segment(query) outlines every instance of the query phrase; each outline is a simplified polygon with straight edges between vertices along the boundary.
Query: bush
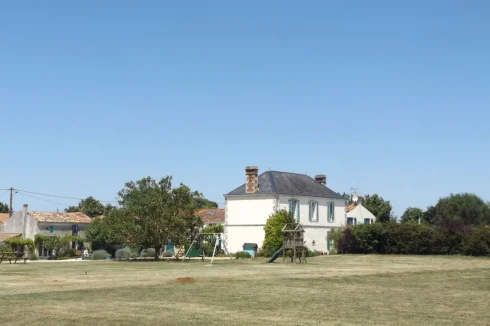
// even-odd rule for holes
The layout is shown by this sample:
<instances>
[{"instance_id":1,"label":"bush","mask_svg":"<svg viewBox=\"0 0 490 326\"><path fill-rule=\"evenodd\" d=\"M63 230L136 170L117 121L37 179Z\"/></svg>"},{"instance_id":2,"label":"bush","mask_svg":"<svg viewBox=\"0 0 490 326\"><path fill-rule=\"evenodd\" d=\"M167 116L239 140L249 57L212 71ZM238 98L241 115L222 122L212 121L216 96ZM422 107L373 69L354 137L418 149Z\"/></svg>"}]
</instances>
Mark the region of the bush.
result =
<instances>
[{"instance_id":1,"label":"bush","mask_svg":"<svg viewBox=\"0 0 490 326\"><path fill-rule=\"evenodd\" d=\"M236 252L235 255L236 259L242 259L251 258L251 257L250 253L242 251L238 251L240 252Z\"/></svg>"},{"instance_id":2,"label":"bush","mask_svg":"<svg viewBox=\"0 0 490 326\"><path fill-rule=\"evenodd\" d=\"M155 255L155 249L153 248L146 248L148 249L143 249L140 254L140 257L154 257Z\"/></svg>"},{"instance_id":3,"label":"bush","mask_svg":"<svg viewBox=\"0 0 490 326\"><path fill-rule=\"evenodd\" d=\"M30 251L28 255L28 259L33 261L34 260L38 260L39 258L37 254L33 251Z\"/></svg>"},{"instance_id":4,"label":"bush","mask_svg":"<svg viewBox=\"0 0 490 326\"><path fill-rule=\"evenodd\" d=\"M431 254L454 255L490 255L490 228L483 227L474 229L469 228L459 221L452 221L439 228L433 228L426 225L419 225L407 223L399 224L390 222L351 226L341 231L341 237L336 237L335 244L338 253L369 254L411 254L426 255Z\"/></svg>"},{"instance_id":5,"label":"bush","mask_svg":"<svg viewBox=\"0 0 490 326\"><path fill-rule=\"evenodd\" d=\"M93 252L92 257L93 260L104 260L108 257L110 256L106 250L97 250Z\"/></svg>"},{"instance_id":6,"label":"bush","mask_svg":"<svg viewBox=\"0 0 490 326\"><path fill-rule=\"evenodd\" d=\"M137 253L130 248L128 247L118 249L115 253L115 258L118 259L124 259L135 258L137 255Z\"/></svg>"},{"instance_id":7,"label":"bush","mask_svg":"<svg viewBox=\"0 0 490 326\"><path fill-rule=\"evenodd\" d=\"M171 257L172 257L174 253L170 251L166 251L162 253L162 257L168 257L166 258Z\"/></svg>"},{"instance_id":8,"label":"bush","mask_svg":"<svg viewBox=\"0 0 490 326\"><path fill-rule=\"evenodd\" d=\"M13 252L12 248L9 246L4 245L0 245L0 252Z\"/></svg>"}]
</instances>

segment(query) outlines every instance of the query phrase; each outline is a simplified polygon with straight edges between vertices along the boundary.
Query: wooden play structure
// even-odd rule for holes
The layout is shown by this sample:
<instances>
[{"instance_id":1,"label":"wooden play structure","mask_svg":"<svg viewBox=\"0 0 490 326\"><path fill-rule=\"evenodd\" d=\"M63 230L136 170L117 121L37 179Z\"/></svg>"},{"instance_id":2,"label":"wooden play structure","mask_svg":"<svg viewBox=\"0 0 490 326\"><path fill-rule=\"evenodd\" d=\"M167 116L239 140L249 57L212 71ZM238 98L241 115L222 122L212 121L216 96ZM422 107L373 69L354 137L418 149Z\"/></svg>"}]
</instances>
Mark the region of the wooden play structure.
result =
<instances>
[{"instance_id":1,"label":"wooden play structure","mask_svg":"<svg viewBox=\"0 0 490 326\"><path fill-rule=\"evenodd\" d=\"M298 258L300 263L306 263L305 254L306 247L305 246L304 235L305 231L302 226L298 222L293 224L286 224L281 231L283 238L282 254L283 256L283 263L285 263L287 249L292 251L291 262L295 264Z\"/></svg>"}]
</instances>

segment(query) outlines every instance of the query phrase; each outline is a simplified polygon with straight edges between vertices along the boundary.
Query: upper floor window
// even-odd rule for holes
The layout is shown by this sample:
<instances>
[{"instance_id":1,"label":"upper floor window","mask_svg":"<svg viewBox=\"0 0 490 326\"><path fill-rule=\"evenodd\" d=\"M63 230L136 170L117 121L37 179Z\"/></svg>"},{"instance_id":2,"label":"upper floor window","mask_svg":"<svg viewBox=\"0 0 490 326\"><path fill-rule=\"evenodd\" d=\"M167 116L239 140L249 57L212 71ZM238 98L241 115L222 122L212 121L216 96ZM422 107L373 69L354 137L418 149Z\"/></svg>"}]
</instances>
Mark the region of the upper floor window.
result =
<instances>
[{"instance_id":1,"label":"upper floor window","mask_svg":"<svg viewBox=\"0 0 490 326\"><path fill-rule=\"evenodd\" d=\"M357 224L357 220L356 218L348 217L347 220L347 225L355 225Z\"/></svg>"},{"instance_id":2,"label":"upper floor window","mask_svg":"<svg viewBox=\"0 0 490 326\"><path fill-rule=\"evenodd\" d=\"M289 211L296 220L298 223L300 220L300 204L299 200L295 199L290 199L289 202Z\"/></svg>"},{"instance_id":3,"label":"upper floor window","mask_svg":"<svg viewBox=\"0 0 490 326\"><path fill-rule=\"evenodd\" d=\"M332 202L327 202L327 221L330 222L334 222L335 220L335 202L331 201Z\"/></svg>"},{"instance_id":4,"label":"upper floor window","mask_svg":"<svg viewBox=\"0 0 490 326\"><path fill-rule=\"evenodd\" d=\"M318 222L319 216L319 205L317 201L313 201L313 200L309 202L309 221L316 222Z\"/></svg>"}]
</instances>

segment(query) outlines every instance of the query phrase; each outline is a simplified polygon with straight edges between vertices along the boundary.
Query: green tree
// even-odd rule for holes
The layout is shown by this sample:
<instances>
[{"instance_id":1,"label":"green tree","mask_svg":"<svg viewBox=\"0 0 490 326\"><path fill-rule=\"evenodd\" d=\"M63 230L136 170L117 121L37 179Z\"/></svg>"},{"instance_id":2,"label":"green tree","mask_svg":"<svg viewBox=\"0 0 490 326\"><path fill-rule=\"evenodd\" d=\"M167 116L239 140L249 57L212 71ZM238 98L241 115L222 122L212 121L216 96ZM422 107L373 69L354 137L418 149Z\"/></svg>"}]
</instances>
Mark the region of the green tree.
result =
<instances>
[{"instance_id":1,"label":"green tree","mask_svg":"<svg viewBox=\"0 0 490 326\"><path fill-rule=\"evenodd\" d=\"M103 215L106 211L108 206L104 207L102 203L91 196L90 196L85 199L81 200L77 206L70 206L64 210L66 211L64 212L81 212L92 218L94 217ZM111 208L113 207L115 206L111 206Z\"/></svg>"},{"instance_id":2,"label":"green tree","mask_svg":"<svg viewBox=\"0 0 490 326\"><path fill-rule=\"evenodd\" d=\"M0 202L0 213L9 213L9 207L6 203Z\"/></svg>"},{"instance_id":3,"label":"green tree","mask_svg":"<svg viewBox=\"0 0 490 326\"><path fill-rule=\"evenodd\" d=\"M425 225L426 221L424 221L424 213L421 209L413 207L408 207L405 211L401 217L401 222L404 223L412 223L416 224L419 223L419 219L421 224L424 223Z\"/></svg>"},{"instance_id":4,"label":"green tree","mask_svg":"<svg viewBox=\"0 0 490 326\"><path fill-rule=\"evenodd\" d=\"M490 209L487 203L474 194L466 193L462 193L460 194L451 194L450 196L440 199L436 205L435 224L438 225L442 225L453 220L459 220L468 226L482 226L490 224Z\"/></svg>"},{"instance_id":5,"label":"green tree","mask_svg":"<svg viewBox=\"0 0 490 326\"><path fill-rule=\"evenodd\" d=\"M292 223L296 223L294 218L287 210L283 209L277 211L269 217L264 228L265 234L265 238L262 246L262 250L263 250L269 255L280 249L282 247L283 239L281 231L286 224Z\"/></svg>"},{"instance_id":6,"label":"green tree","mask_svg":"<svg viewBox=\"0 0 490 326\"><path fill-rule=\"evenodd\" d=\"M139 230L136 221L136 217L127 210L125 209L114 209L102 218L94 218L90 226L86 232L86 238L91 244L93 250L103 249L113 254L118 246L130 243L136 243L139 236Z\"/></svg>"},{"instance_id":7,"label":"green tree","mask_svg":"<svg viewBox=\"0 0 490 326\"><path fill-rule=\"evenodd\" d=\"M64 210L66 211L64 212L70 212L68 213L76 212L80 212L81 210L79 206L78 205L76 206L70 206Z\"/></svg>"},{"instance_id":8,"label":"green tree","mask_svg":"<svg viewBox=\"0 0 490 326\"><path fill-rule=\"evenodd\" d=\"M218 204L215 202L214 202L202 197L199 197L194 199L194 202L196 209L216 208L218 208Z\"/></svg>"},{"instance_id":9,"label":"green tree","mask_svg":"<svg viewBox=\"0 0 490 326\"><path fill-rule=\"evenodd\" d=\"M436 212L437 210L435 206L430 206L423 212L424 219L426 222L427 223L432 226L435 224Z\"/></svg>"},{"instance_id":10,"label":"green tree","mask_svg":"<svg viewBox=\"0 0 490 326\"><path fill-rule=\"evenodd\" d=\"M131 215L136 217L136 228L134 228L133 237L136 242L147 248L151 247L155 249L155 259L158 259L159 252L163 245L169 241L176 245L186 244L199 230L202 225L200 218L195 213L195 199L201 195L197 192L193 192L186 186L182 184L177 188L172 188L172 177L168 176L157 181L149 177L133 182L128 182L123 189L119 192L120 203Z\"/></svg>"},{"instance_id":11,"label":"green tree","mask_svg":"<svg viewBox=\"0 0 490 326\"><path fill-rule=\"evenodd\" d=\"M376 216L378 222L385 222L389 221L393 219L392 212L392 207L389 201L384 200L382 197L377 194L372 195L366 195L364 199L361 201L362 205L368 209L372 214Z\"/></svg>"}]
</instances>

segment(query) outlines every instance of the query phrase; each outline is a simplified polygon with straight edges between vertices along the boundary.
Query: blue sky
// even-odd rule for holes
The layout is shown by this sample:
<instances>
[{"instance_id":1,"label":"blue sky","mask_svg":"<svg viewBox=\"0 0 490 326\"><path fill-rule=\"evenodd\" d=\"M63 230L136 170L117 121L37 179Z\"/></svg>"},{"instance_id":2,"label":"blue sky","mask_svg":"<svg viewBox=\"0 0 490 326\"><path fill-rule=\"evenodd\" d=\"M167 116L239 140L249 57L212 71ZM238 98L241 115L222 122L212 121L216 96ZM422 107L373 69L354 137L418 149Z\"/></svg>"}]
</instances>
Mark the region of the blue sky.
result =
<instances>
[{"instance_id":1,"label":"blue sky","mask_svg":"<svg viewBox=\"0 0 490 326\"><path fill-rule=\"evenodd\" d=\"M245 165L258 165L261 171L268 169L313 174L327 173L329 186L340 193L356 186L361 194L378 193L392 202L396 214L401 215L407 206L426 207L452 192L473 192L490 201L489 141L490 137L490 2L486 1L329 1L195 1L172 3L164 1L41 1L5 2L0 5L0 102L3 158L0 162L0 188L14 188L73 197L93 196L102 200L113 200L126 181L148 176L158 178L168 174L222 204L224 194L243 183ZM64 206L15 194L14 209L27 202L32 210L62 210ZM69 206L77 201L46 198ZM0 190L0 202L9 200Z\"/></svg>"}]
</instances>

